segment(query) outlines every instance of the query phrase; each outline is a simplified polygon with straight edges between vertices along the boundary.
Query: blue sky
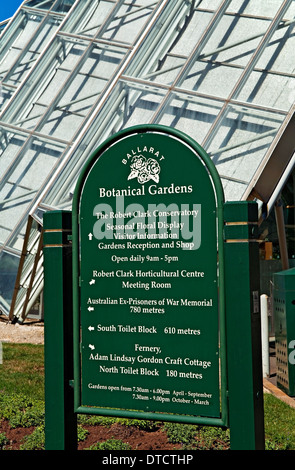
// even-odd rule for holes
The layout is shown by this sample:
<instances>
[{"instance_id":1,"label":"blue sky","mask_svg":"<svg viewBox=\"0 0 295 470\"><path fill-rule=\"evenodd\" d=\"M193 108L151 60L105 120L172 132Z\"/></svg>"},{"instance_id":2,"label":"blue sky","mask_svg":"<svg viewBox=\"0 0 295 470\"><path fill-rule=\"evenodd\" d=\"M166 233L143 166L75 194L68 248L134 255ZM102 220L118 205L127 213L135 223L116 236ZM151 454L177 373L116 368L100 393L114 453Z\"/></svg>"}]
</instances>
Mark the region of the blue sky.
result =
<instances>
[{"instance_id":1,"label":"blue sky","mask_svg":"<svg viewBox=\"0 0 295 470\"><path fill-rule=\"evenodd\" d=\"M0 21L2 21L11 17L16 11L23 1L24 0L0 0Z\"/></svg>"}]
</instances>

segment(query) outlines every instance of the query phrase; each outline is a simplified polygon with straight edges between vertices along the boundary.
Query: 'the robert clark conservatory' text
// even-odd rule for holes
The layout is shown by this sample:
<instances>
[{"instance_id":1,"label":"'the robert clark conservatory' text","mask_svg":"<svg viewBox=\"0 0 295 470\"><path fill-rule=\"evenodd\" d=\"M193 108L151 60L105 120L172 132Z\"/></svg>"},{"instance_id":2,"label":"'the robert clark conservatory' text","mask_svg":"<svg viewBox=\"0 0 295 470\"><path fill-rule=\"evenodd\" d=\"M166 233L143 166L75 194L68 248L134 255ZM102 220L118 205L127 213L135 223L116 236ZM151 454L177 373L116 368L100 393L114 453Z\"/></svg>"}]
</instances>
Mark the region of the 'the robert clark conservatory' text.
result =
<instances>
[{"instance_id":1,"label":"'the robert clark conservatory' text","mask_svg":"<svg viewBox=\"0 0 295 470\"><path fill-rule=\"evenodd\" d=\"M93 210L93 214L97 219L93 226L93 236L98 240L108 239L111 240L137 239L148 240L175 240L184 244L180 247L185 250L190 249L196 250L200 248L201 242L201 204L193 204L191 208L189 204L183 204L179 207L175 202L167 206L164 204L149 204L145 209L141 204L135 203L131 203L125 207L125 200L123 195L118 195L115 200L115 208L111 204L103 203L97 204ZM124 223L118 223L118 218L124 219ZM132 249L139 248L131 245L127 247ZM189 243L188 247L185 243Z\"/></svg>"}]
</instances>

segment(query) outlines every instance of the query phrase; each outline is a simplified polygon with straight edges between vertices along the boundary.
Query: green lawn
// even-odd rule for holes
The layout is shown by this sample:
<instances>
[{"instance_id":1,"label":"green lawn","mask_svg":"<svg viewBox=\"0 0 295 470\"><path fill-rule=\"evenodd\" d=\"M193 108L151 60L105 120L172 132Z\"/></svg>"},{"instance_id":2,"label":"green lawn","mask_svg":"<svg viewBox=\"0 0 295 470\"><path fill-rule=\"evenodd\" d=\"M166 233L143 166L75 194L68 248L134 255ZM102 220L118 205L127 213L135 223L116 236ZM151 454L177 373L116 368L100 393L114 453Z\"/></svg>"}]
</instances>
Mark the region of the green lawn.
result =
<instances>
[{"instance_id":1,"label":"green lawn","mask_svg":"<svg viewBox=\"0 0 295 470\"><path fill-rule=\"evenodd\" d=\"M43 345L19 344L3 343L3 362L0 366L0 391L4 391L8 394L12 393L23 394L29 397L44 400L44 349Z\"/></svg>"}]
</instances>

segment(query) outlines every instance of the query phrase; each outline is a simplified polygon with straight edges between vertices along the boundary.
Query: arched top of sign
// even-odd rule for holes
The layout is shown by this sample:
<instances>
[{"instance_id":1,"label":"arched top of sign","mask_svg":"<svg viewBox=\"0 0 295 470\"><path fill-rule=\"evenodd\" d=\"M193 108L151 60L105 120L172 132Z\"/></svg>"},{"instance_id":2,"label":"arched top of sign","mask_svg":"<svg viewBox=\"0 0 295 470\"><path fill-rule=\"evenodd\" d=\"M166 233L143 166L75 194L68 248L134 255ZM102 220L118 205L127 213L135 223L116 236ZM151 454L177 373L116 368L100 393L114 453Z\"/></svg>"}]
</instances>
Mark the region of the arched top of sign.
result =
<instances>
[{"instance_id":1,"label":"arched top of sign","mask_svg":"<svg viewBox=\"0 0 295 470\"><path fill-rule=\"evenodd\" d=\"M173 138L189 148L204 165L212 181L212 185L216 194L216 205L221 208L223 207L224 199L222 184L218 173L215 166L206 152L196 141L186 134L178 130L162 125L145 124L131 127L118 132L107 139L92 153L81 173L77 183L73 201L73 215L77 214L79 211L79 202L84 183L91 168L99 158L103 155L105 151L109 149L118 142L135 135L148 133ZM132 173L128 176L132 178ZM149 155L153 156L151 151ZM158 149L154 149L156 154L157 150ZM174 171L178 171L176 167ZM181 156L180 158L180 165L181 163Z\"/></svg>"}]
</instances>

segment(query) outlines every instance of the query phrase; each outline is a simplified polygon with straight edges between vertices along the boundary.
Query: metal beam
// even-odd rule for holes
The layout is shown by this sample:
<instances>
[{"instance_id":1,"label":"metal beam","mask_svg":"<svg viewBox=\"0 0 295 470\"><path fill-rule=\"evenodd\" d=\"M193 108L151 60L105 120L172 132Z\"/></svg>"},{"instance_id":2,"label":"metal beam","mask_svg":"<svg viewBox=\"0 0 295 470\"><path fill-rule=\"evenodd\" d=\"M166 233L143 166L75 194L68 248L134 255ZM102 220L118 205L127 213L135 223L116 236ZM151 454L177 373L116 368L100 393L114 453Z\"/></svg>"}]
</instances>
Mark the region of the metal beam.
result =
<instances>
[{"instance_id":1,"label":"metal beam","mask_svg":"<svg viewBox=\"0 0 295 470\"><path fill-rule=\"evenodd\" d=\"M281 200L280 199L276 202L275 207L275 214L278 236L279 244L282 266L282 270L286 270L289 269L289 265L287 245L285 226L283 209L283 205Z\"/></svg>"}]
</instances>

